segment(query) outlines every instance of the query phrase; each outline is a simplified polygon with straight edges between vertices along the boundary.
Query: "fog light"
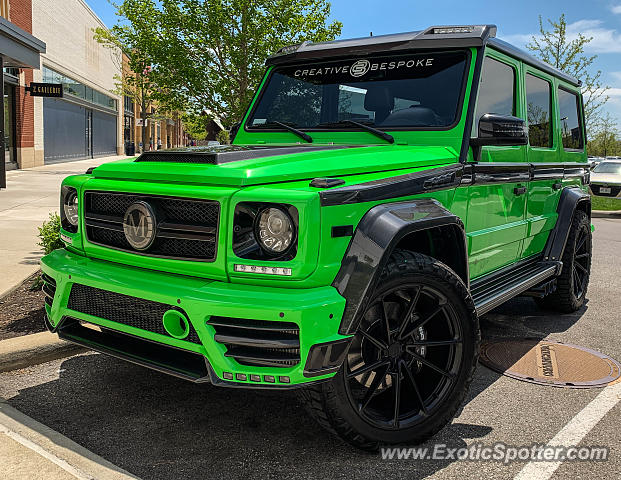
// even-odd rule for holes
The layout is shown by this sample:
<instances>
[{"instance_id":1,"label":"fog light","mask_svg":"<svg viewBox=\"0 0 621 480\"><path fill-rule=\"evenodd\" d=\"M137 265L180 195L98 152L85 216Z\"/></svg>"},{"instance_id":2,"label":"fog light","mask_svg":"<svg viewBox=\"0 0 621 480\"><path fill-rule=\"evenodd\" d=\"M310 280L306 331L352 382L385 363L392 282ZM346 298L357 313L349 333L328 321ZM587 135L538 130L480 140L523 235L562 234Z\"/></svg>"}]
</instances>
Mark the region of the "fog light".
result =
<instances>
[{"instance_id":1,"label":"fog light","mask_svg":"<svg viewBox=\"0 0 621 480\"><path fill-rule=\"evenodd\" d=\"M260 382L261 380L261 379L260 375L252 374L250 376L250 380L254 382Z\"/></svg>"},{"instance_id":2,"label":"fog light","mask_svg":"<svg viewBox=\"0 0 621 480\"><path fill-rule=\"evenodd\" d=\"M275 377L270 375L265 375L264 377L264 381L268 383L274 383L275 381Z\"/></svg>"},{"instance_id":3,"label":"fog light","mask_svg":"<svg viewBox=\"0 0 621 480\"><path fill-rule=\"evenodd\" d=\"M223 378L227 380L233 380L233 374L230 372L223 372Z\"/></svg>"},{"instance_id":4,"label":"fog light","mask_svg":"<svg viewBox=\"0 0 621 480\"><path fill-rule=\"evenodd\" d=\"M236 379L240 381L245 381L247 380L247 376L246 374L238 373L236 375Z\"/></svg>"},{"instance_id":5,"label":"fog light","mask_svg":"<svg viewBox=\"0 0 621 480\"><path fill-rule=\"evenodd\" d=\"M290 383L290 378L286 376L279 376L278 378L280 383Z\"/></svg>"}]
</instances>

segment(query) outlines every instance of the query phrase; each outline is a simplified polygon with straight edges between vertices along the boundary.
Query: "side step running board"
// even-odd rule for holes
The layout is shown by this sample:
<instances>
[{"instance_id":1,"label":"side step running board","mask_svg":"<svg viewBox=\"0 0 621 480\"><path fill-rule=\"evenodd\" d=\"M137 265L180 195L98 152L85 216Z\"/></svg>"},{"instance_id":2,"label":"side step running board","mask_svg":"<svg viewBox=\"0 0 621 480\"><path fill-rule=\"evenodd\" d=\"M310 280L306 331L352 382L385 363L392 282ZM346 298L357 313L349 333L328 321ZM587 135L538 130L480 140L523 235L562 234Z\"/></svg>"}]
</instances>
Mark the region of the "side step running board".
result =
<instances>
[{"instance_id":1,"label":"side step running board","mask_svg":"<svg viewBox=\"0 0 621 480\"><path fill-rule=\"evenodd\" d=\"M516 296L543 282L547 279L556 275L559 271L561 266L560 262L546 262L530 261L486 276L472 283L471 292L478 315L486 313Z\"/></svg>"}]
</instances>

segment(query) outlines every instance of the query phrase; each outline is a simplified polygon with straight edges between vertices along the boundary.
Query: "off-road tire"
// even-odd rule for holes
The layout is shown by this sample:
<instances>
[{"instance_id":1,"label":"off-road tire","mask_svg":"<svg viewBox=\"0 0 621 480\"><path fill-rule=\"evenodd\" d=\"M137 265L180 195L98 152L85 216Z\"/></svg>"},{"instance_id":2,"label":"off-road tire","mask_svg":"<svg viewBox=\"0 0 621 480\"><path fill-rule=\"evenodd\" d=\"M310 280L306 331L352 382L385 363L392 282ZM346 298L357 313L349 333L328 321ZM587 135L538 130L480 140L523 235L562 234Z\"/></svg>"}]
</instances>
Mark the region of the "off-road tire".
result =
<instances>
[{"instance_id":1,"label":"off-road tire","mask_svg":"<svg viewBox=\"0 0 621 480\"><path fill-rule=\"evenodd\" d=\"M358 448L373 451L377 450L380 445L401 443L416 444L423 442L441 430L454 416L462 404L474 375L479 353L480 333L477 314L472 299L466 286L456 273L440 261L425 255L397 249L391 256L381 275L375 291L371 298L379 298L393 286L413 281L420 282L442 291L457 313L463 338L459 367L452 387L447 393L444 403L420 423L413 427L387 431L379 428L364 420L350 401L346 393L345 364L330 381L321 383L298 390L299 398L307 410L321 426Z\"/></svg>"},{"instance_id":2,"label":"off-road tire","mask_svg":"<svg viewBox=\"0 0 621 480\"><path fill-rule=\"evenodd\" d=\"M561 273L557 278L557 287L554 292L542 298L537 298L536 301L539 306L544 309L557 311L563 313L571 313L581 308L585 302L590 275L592 244L592 239L589 216L582 210L577 210L574 214L571 227L562 257L562 261L563 265ZM574 274L574 264L576 261L576 250L582 234L586 239L586 250L590 254L587 258L588 262L584 262L586 270L585 284L578 297L574 288L576 280Z\"/></svg>"}]
</instances>

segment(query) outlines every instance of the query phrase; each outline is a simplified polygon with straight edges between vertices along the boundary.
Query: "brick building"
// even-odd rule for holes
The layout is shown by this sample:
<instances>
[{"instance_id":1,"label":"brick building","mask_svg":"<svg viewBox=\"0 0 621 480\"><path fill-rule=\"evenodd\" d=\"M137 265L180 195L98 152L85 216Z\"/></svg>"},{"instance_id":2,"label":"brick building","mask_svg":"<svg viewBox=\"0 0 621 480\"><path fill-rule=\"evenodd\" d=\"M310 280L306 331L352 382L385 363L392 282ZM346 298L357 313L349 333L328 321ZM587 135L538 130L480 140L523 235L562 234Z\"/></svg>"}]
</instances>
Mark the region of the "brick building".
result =
<instances>
[{"instance_id":1,"label":"brick building","mask_svg":"<svg viewBox=\"0 0 621 480\"><path fill-rule=\"evenodd\" d=\"M147 132L144 150L154 150L160 148L172 148L184 146L188 143L188 137L184 129L179 113L177 112L163 114L158 111L158 105L154 103L147 106L147 117L146 126ZM143 124L143 117L141 113L142 106L139 104L140 98L135 98L131 95L124 96L123 107L124 120L123 135L125 144L134 144L136 153L141 150ZM123 58L123 77L134 75L129 66L129 60L124 53ZM128 93L132 94L132 87Z\"/></svg>"},{"instance_id":2,"label":"brick building","mask_svg":"<svg viewBox=\"0 0 621 480\"><path fill-rule=\"evenodd\" d=\"M121 73L121 59L120 52L105 48L93 39L93 29L105 26L83 0L0 0L0 20L40 40L46 46L40 53L40 65L8 64L4 71L5 160L4 165L7 169L24 168L51 163L123 153L123 98L110 92L115 88L115 75ZM62 83L63 98L32 97L26 90L31 82Z\"/></svg>"},{"instance_id":3,"label":"brick building","mask_svg":"<svg viewBox=\"0 0 621 480\"><path fill-rule=\"evenodd\" d=\"M0 0L0 146L5 158L0 162L0 188L5 187L5 169L15 167L22 158L26 165L32 166L34 157L34 99L27 95L23 87L26 83L32 81L33 69L40 68L40 54L45 52L46 44L32 35L32 5L29 0Z\"/></svg>"}]
</instances>

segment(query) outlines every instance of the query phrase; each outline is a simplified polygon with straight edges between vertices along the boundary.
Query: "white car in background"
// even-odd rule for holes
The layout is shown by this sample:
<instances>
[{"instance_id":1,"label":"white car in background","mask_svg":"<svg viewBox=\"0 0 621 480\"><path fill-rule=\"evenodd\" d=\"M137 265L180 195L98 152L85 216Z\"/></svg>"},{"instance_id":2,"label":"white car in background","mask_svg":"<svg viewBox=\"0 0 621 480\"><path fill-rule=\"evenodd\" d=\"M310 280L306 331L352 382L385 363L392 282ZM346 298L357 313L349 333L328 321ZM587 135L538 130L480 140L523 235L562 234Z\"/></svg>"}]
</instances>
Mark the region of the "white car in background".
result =
<instances>
[{"instance_id":1,"label":"white car in background","mask_svg":"<svg viewBox=\"0 0 621 480\"><path fill-rule=\"evenodd\" d=\"M621 191L621 159L617 160L606 160L602 161L592 170L590 178L590 187L592 195L611 197L618 197Z\"/></svg>"}]
</instances>

